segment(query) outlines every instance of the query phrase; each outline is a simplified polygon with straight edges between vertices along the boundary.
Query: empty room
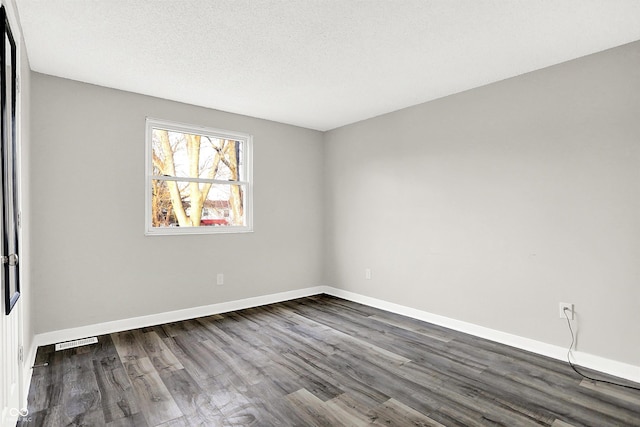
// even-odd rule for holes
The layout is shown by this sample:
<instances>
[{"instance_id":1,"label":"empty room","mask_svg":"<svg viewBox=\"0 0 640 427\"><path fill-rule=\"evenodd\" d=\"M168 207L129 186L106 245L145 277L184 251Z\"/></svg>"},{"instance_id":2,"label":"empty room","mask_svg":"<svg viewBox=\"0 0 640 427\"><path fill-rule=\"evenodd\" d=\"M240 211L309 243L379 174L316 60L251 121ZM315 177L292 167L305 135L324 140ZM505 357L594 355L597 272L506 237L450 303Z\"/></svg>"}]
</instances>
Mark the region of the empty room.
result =
<instances>
[{"instance_id":1,"label":"empty room","mask_svg":"<svg viewBox=\"0 0 640 427\"><path fill-rule=\"evenodd\" d=\"M0 189L1 209L0 426L102 426L179 427L202 426L640 426L640 3L636 0L183 0L2 0Z\"/></svg>"}]
</instances>

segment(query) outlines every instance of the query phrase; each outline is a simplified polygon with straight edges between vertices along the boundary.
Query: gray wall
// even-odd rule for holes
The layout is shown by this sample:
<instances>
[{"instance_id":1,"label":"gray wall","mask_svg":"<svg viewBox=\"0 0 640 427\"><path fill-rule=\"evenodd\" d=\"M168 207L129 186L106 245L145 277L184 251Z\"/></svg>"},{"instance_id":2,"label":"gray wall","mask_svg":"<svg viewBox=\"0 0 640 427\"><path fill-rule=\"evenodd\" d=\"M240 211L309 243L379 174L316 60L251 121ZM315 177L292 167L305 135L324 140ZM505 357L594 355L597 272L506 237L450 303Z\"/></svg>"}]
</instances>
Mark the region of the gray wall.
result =
<instances>
[{"instance_id":1,"label":"gray wall","mask_svg":"<svg viewBox=\"0 0 640 427\"><path fill-rule=\"evenodd\" d=\"M35 331L39 333L324 284L563 347L570 343L565 323L557 317L559 301L575 303L580 330L578 350L640 366L640 345L635 330L640 321L640 84L640 42L323 133L36 74L32 74L31 181L31 274ZM148 116L234 130L255 135L255 232L247 235L144 237L144 117ZM215 287L215 273L225 272L226 285ZM372 268L372 280L365 280L364 268Z\"/></svg>"},{"instance_id":2,"label":"gray wall","mask_svg":"<svg viewBox=\"0 0 640 427\"><path fill-rule=\"evenodd\" d=\"M353 292L556 345L568 346L570 339L566 323L559 319L558 302L574 302L580 329L579 350L640 366L640 343L637 331L640 319L640 41L622 47L330 131L325 136L326 282ZM365 280L364 268L372 268L372 280Z\"/></svg>"},{"instance_id":3,"label":"gray wall","mask_svg":"<svg viewBox=\"0 0 640 427\"><path fill-rule=\"evenodd\" d=\"M320 285L322 276L322 133L263 120L206 109L33 73L32 78L31 225L32 248L31 252L36 334L51 331L269 294ZM248 133L254 135L254 232L243 234L144 237L145 116ZM215 277L218 272L225 274L225 286L215 286Z\"/></svg>"}]
</instances>

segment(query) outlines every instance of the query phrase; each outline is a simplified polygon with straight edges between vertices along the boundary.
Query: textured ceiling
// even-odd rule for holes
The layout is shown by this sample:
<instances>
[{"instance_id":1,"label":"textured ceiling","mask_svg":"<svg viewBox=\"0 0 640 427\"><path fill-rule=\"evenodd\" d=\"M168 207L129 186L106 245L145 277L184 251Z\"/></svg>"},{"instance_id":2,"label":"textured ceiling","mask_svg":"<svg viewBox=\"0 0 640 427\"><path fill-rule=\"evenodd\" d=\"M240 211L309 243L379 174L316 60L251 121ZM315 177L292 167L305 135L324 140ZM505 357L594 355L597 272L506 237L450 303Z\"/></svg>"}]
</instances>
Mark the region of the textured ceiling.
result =
<instances>
[{"instance_id":1,"label":"textured ceiling","mask_svg":"<svg viewBox=\"0 0 640 427\"><path fill-rule=\"evenodd\" d=\"M34 71L100 85L321 130L326 130L552 65L640 39L640 0L203 0L16 0L31 66Z\"/></svg>"}]
</instances>

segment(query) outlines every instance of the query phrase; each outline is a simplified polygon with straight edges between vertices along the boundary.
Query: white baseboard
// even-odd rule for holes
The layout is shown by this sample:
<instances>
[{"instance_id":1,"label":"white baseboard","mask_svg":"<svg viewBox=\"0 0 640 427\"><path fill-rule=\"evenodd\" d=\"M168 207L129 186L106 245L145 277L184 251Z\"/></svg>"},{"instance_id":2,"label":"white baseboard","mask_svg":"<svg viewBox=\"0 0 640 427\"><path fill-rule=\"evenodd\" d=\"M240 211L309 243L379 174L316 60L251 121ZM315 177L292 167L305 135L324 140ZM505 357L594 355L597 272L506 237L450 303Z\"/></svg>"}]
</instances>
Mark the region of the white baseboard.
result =
<instances>
[{"instance_id":1,"label":"white baseboard","mask_svg":"<svg viewBox=\"0 0 640 427\"><path fill-rule=\"evenodd\" d=\"M43 346L77 339L123 331L190 319L270 304L318 294L325 293L327 287L320 286L296 290L226 302L172 311L126 319L118 320L38 334L34 338L34 345Z\"/></svg>"},{"instance_id":2,"label":"white baseboard","mask_svg":"<svg viewBox=\"0 0 640 427\"><path fill-rule=\"evenodd\" d=\"M35 360L37 347L76 339L151 326L260 306L323 293L435 324L486 339L560 360L566 360L567 348L557 346L457 320L420 310L328 286L318 286L227 302L126 319L38 334L34 338L32 347L26 360L31 362L30 367ZM640 383L640 367L582 352L572 352L575 364ZM30 372L25 377L30 377Z\"/></svg>"},{"instance_id":3,"label":"white baseboard","mask_svg":"<svg viewBox=\"0 0 640 427\"><path fill-rule=\"evenodd\" d=\"M344 290L326 286L325 293L348 300L391 312L431 323L503 344L556 359L566 361L567 348L554 345L488 328L434 314L428 312L370 297ZM640 366L633 365L578 351L572 351L572 361L576 364L591 369L640 383Z\"/></svg>"}]
</instances>

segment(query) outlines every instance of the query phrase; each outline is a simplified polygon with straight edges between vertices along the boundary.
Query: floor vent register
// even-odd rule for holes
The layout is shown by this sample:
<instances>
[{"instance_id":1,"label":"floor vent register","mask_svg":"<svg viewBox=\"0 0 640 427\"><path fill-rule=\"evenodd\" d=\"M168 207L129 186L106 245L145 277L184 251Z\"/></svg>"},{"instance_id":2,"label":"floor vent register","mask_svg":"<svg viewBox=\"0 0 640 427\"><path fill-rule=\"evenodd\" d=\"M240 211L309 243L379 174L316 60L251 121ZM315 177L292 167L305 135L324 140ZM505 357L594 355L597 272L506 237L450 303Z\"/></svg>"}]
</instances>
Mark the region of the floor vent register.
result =
<instances>
[{"instance_id":1,"label":"floor vent register","mask_svg":"<svg viewBox=\"0 0 640 427\"><path fill-rule=\"evenodd\" d=\"M83 346L97 343L98 341L97 337L91 337L89 338L79 339L56 344L55 347L55 351L65 350L68 349Z\"/></svg>"}]
</instances>

